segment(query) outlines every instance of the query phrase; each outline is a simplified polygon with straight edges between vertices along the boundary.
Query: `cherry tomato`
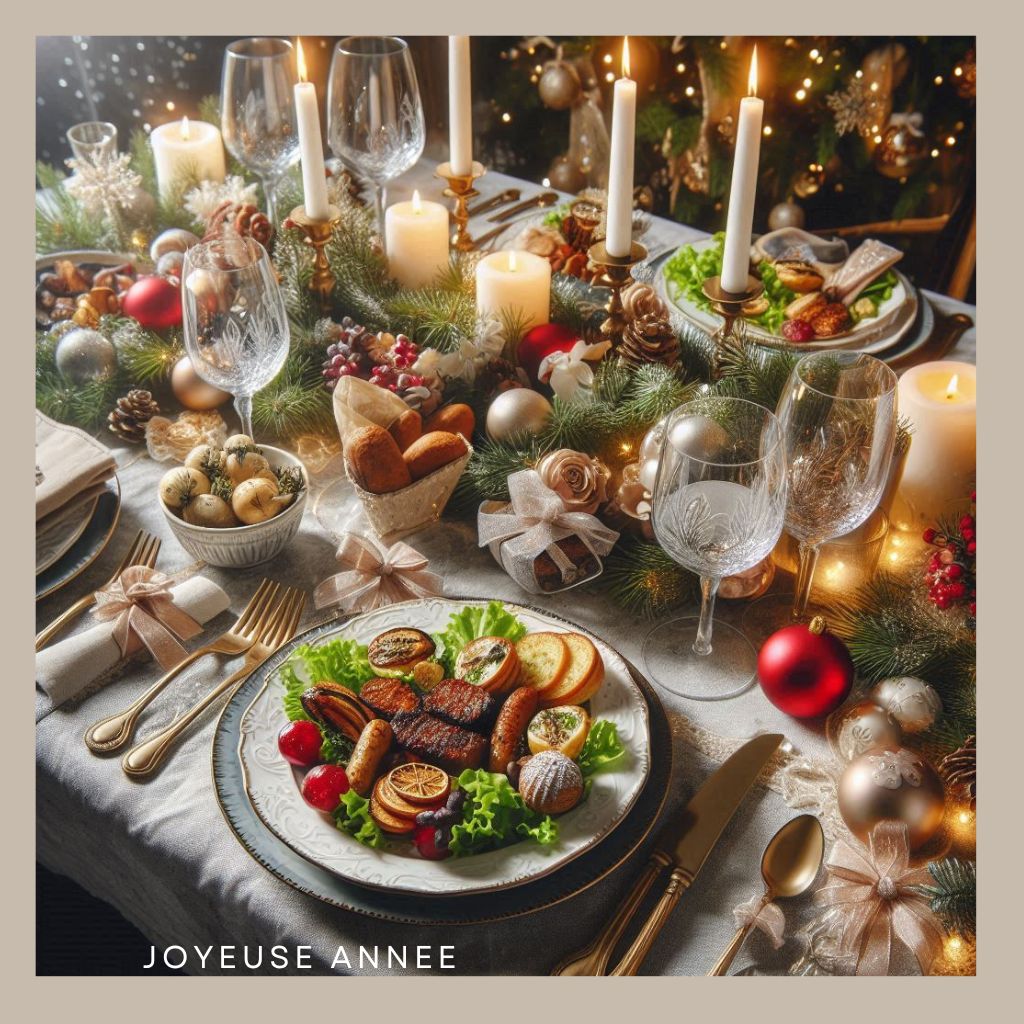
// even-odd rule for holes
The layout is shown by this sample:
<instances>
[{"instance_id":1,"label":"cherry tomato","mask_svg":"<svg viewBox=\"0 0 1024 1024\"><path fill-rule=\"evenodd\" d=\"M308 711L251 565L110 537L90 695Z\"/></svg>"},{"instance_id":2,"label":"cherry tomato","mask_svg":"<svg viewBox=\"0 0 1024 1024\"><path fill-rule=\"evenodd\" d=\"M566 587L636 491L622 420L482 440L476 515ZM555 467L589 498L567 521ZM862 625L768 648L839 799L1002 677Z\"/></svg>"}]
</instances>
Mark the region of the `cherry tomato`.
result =
<instances>
[{"instance_id":1,"label":"cherry tomato","mask_svg":"<svg viewBox=\"0 0 1024 1024\"><path fill-rule=\"evenodd\" d=\"M425 859L438 860L447 858L450 854L446 846L438 846L438 838L441 830L434 826L427 825L417 827L414 834L414 841L418 851Z\"/></svg>"},{"instance_id":2,"label":"cherry tomato","mask_svg":"<svg viewBox=\"0 0 1024 1024\"><path fill-rule=\"evenodd\" d=\"M303 767L317 763L320 759L320 752L322 741L320 729L312 722L305 719L288 723L280 732L278 738L279 751L290 764Z\"/></svg>"},{"instance_id":3,"label":"cherry tomato","mask_svg":"<svg viewBox=\"0 0 1024 1024\"><path fill-rule=\"evenodd\" d=\"M308 804L321 811L332 812L338 807L341 796L349 790L350 786L346 772L340 766L323 764L311 769L304 777L301 788L302 795Z\"/></svg>"}]
</instances>

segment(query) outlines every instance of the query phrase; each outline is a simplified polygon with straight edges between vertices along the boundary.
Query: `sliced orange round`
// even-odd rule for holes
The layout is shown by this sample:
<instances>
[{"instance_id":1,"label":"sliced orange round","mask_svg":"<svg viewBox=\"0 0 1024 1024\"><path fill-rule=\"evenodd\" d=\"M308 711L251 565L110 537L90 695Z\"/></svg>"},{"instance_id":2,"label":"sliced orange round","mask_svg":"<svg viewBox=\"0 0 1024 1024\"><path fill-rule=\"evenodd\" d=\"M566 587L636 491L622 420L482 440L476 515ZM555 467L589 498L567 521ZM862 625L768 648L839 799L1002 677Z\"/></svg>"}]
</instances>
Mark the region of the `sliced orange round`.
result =
<instances>
[{"instance_id":1,"label":"sliced orange round","mask_svg":"<svg viewBox=\"0 0 1024 1024\"><path fill-rule=\"evenodd\" d=\"M382 830L390 834L403 835L413 832L416 825L412 819L404 818L394 815L381 805L374 795L370 802L370 814Z\"/></svg>"},{"instance_id":2,"label":"sliced orange round","mask_svg":"<svg viewBox=\"0 0 1024 1024\"><path fill-rule=\"evenodd\" d=\"M396 816L412 820L425 808L421 805L414 804L406 800L397 793L384 776L377 780L373 790L373 797L383 809Z\"/></svg>"},{"instance_id":3,"label":"sliced orange round","mask_svg":"<svg viewBox=\"0 0 1024 1024\"><path fill-rule=\"evenodd\" d=\"M397 766L385 778L399 797L411 803L419 805L436 803L445 799L450 791L450 779L446 772L435 766L419 762L415 762Z\"/></svg>"}]
</instances>

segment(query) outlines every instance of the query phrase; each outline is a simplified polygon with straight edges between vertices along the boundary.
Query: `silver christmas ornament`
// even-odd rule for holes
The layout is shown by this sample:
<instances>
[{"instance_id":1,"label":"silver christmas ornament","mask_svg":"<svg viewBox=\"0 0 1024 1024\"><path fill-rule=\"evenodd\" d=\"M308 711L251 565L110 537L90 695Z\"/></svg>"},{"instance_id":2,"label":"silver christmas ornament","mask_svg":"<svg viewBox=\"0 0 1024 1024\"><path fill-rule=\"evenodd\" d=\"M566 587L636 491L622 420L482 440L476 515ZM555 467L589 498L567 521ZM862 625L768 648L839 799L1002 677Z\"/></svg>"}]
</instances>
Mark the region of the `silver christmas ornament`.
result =
<instances>
[{"instance_id":1,"label":"silver christmas ornament","mask_svg":"<svg viewBox=\"0 0 1024 1024\"><path fill-rule=\"evenodd\" d=\"M843 760L848 762L876 747L895 747L901 744L902 736L900 726L889 712L880 706L871 698L837 709L826 721L826 734L833 749Z\"/></svg>"},{"instance_id":2,"label":"silver christmas ornament","mask_svg":"<svg viewBox=\"0 0 1024 1024\"><path fill-rule=\"evenodd\" d=\"M505 440L517 434L538 434L547 423L553 411L551 403L542 395L535 391L525 388L514 388L499 394L492 402L487 412L486 421L486 433L493 440Z\"/></svg>"},{"instance_id":3,"label":"silver christmas ornament","mask_svg":"<svg viewBox=\"0 0 1024 1024\"><path fill-rule=\"evenodd\" d=\"M669 442L678 454L705 461L714 461L729 443L729 436L725 429L713 420L703 415L695 414L682 417L672 425L669 435Z\"/></svg>"},{"instance_id":4,"label":"silver christmas ornament","mask_svg":"<svg viewBox=\"0 0 1024 1024\"><path fill-rule=\"evenodd\" d=\"M107 338L94 329L82 327L70 331L61 337L55 351L55 361L58 372L71 383L80 384L112 378L117 372L117 356L115 347Z\"/></svg>"},{"instance_id":5,"label":"silver christmas ornament","mask_svg":"<svg viewBox=\"0 0 1024 1024\"><path fill-rule=\"evenodd\" d=\"M921 679L907 676L886 679L877 684L871 692L872 699L891 714L906 733L917 733L930 728L942 710L941 699L935 690Z\"/></svg>"},{"instance_id":6,"label":"silver christmas ornament","mask_svg":"<svg viewBox=\"0 0 1024 1024\"><path fill-rule=\"evenodd\" d=\"M774 206L768 214L768 225L770 230L776 230L786 227L803 228L805 221L804 209L790 199Z\"/></svg>"}]
</instances>

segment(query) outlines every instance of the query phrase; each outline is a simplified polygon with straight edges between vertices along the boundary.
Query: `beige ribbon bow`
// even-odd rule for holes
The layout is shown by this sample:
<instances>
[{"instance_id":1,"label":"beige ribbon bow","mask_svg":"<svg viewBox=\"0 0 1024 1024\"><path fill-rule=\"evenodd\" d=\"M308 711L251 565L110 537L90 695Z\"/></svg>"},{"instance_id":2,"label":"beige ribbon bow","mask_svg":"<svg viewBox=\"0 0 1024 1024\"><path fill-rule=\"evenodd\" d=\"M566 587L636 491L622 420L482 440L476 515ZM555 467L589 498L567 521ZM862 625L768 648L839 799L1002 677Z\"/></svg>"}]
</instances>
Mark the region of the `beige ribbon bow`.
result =
<instances>
[{"instance_id":1,"label":"beige ribbon bow","mask_svg":"<svg viewBox=\"0 0 1024 1024\"><path fill-rule=\"evenodd\" d=\"M178 663L187 653L181 642L202 633L202 626L189 614L175 605L171 588L185 578L180 574L171 576L142 565L128 566L112 583L95 592L96 603L92 613L99 621L112 621L111 634L123 657L128 657L144 646L164 669L169 669Z\"/></svg>"},{"instance_id":2,"label":"beige ribbon bow","mask_svg":"<svg viewBox=\"0 0 1024 1024\"><path fill-rule=\"evenodd\" d=\"M428 558L400 540L384 551L367 538L351 533L342 536L335 558L347 570L323 580L314 591L314 601L317 609L336 604L345 611L374 609L409 599L442 595L444 582L437 574L427 571Z\"/></svg>"},{"instance_id":3,"label":"beige ribbon bow","mask_svg":"<svg viewBox=\"0 0 1024 1024\"><path fill-rule=\"evenodd\" d=\"M538 367L538 378L541 382L548 383L558 398L565 402L572 402L577 396L578 390L582 388L586 394L593 386L594 374L589 362L600 360L611 347L611 341L605 341L593 344L581 340L576 342L570 351L558 351L545 356Z\"/></svg>"},{"instance_id":4,"label":"beige ribbon bow","mask_svg":"<svg viewBox=\"0 0 1024 1024\"><path fill-rule=\"evenodd\" d=\"M733 911L734 922L737 928L752 927L763 932L770 940L774 949L778 949L783 945L784 939L785 918L782 910L765 895L753 895L749 900L735 907Z\"/></svg>"},{"instance_id":5,"label":"beige ribbon bow","mask_svg":"<svg viewBox=\"0 0 1024 1024\"><path fill-rule=\"evenodd\" d=\"M872 829L868 849L855 849L839 839L834 845L826 864L831 881L815 894L815 903L834 908L843 922L841 944L856 960L858 975L888 975L893 941L897 938L915 954L923 974L927 975L942 946L943 931L927 900L915 887L930 884L931 878L926 867L910 868L907 828L900 822L882 821Z\"/></svg>"}]
</instances>

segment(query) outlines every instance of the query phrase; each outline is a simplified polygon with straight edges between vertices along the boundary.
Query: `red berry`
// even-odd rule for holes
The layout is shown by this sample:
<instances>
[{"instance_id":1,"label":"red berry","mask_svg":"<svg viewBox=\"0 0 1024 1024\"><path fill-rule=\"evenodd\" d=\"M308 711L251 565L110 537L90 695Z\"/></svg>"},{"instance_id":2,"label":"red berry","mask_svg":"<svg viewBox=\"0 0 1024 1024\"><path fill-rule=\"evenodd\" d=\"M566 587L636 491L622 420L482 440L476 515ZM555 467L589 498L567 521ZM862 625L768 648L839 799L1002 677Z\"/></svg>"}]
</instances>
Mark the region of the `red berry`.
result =
<instances>
[{"instance_id":1,"label":"red berry","mask_svg":"<svg viewBox=\"0 0 1024 1024\"><path fill-rule=\"evenodd\" d=\"M287 724L278 734L278 747L283 757L291 764L303 767L317 763L320 759L320 753L322 738L319 728L311 721L299 720Z\"/></svg>"},{"instance_id":2,"label":"red berry","mask_svg":"<svg viewBox=\"0 0 1024 1024\"><path fill-rule=\"evenodd\" d=\"M962 529L961 534L964 540L969 542L975 539L976 535L975 529L972 527L967 527Z\"/></svg>"},{"instance_id":3,"label":"red berry","mask_svg":"<svg viewBox=\"0 0 1024 1024\"><path fill-rule=\"evenodd\" d=\"M972 617L976 617L976 602L972 601L969 606L970 613Z\"/></svg>"},{"instance_id":4,"label":"red berry","mask_svg":"<svg viewBox=\"0 0 1024 1024\"><path fill-rule=\"evenodd\" d=\"M926 543L933 543L938 532L933 528L927 528L923 533L923 538Z\"/></svg>"},{"instance_id":5,"label":"red berry","mask_svg":"<svg viewBox=\"0 0 1024 1024\"><path fill-rule=\"evenodd\" d=\"M966 514L959 520L959 525L961 529L974 527L975 523L974 518L971 514Z\"/></svg>"},{"instance_id":6,"label":"red berry","mask_svg":"<svg viewBox=\"0 0 1024 1024\"><path fill-rule=\"evenodd\" d=\"M784 337L791 342L804 342L814 338L814 331L812 326L804 320L789 320L784 322L781 329Z\"/></svg>"},{"instance_id":7,"label":"red berry","mask_svg":"<svg viewBox=\"0 0 1024 1024\"><path fill-rule=\"evenodd\" d=\"M953 563L946 568L946 576L950 579L955 580L960 578L963 573L963 567L956 563Z\"/></svg>"},{"instance_id":8,"label":"red berry","mask_svg":"<svg viewBox=\"0 0 1024 1024\"><path fill-rule=\"evenodd\" d=\"M972 556L976 554L976 541L972 540L967 543L966 548L967 553Z\"/></svg>"},{"instance_id":9,"label":"red berry","mask_svg":"<svg viewBox=\"0 0 1024 1024\"><path fill-rule=\"evenodd\" d=\"M431 825L417 826L414 836L414 841L418 851L425 859L438 860L447 858L449 854L447 847L438 843L439 834L440 830Z\"/></svg>"},{"instance_id":10,"label":"red berry","mask_svg":"<svg viewBox=\"0 0 1024 1024\"><path fill-rule=\"evenodd\" d=\"M946 588L946 592L949 597L954 600L958 600L966 597L967 589L963 583L953 583Z\"/></svg>"},{"instance_id":11,"label":"red berry","mask_svg":"<svg viewBox=\"0 0 1024 1024\"><path fill-rule=\"evenodd\" d=\"M934 598L934 601L938 608L944 610L948 609L950 602L946 596L942 595Z\"/></svg>"},{"instance_id":12,"label":"red berry","mask_svg":"<svg viewBox=\"0 0 1024 1024\"><path fill-rule=\"evenodd\" d=\"M338 807L341 796L349 790L350 786L346 772L340 766L323 764L311 769L304 777L301 788L302 795L308 804L321 811L332 812Z\"/></svg>"}]
</instances>

